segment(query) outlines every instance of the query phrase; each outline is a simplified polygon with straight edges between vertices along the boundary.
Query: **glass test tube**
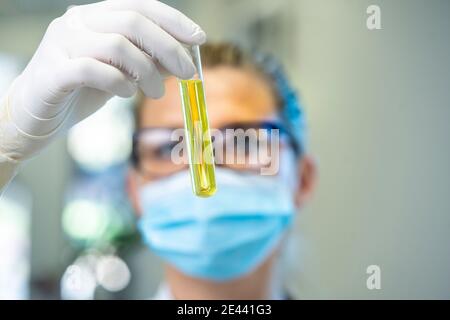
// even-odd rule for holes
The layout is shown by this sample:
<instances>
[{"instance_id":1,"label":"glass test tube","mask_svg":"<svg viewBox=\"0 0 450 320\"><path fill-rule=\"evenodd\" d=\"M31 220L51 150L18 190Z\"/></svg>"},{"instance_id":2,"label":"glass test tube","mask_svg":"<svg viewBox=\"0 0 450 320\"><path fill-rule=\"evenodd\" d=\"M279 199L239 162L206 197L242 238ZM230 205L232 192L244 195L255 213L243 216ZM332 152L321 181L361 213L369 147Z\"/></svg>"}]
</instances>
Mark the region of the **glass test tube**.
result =
<instances>
[{"instance_id":1,"label":"glass test tube","mask_svg":"<svg viewBox=\"0 0 450 320\"><path fill-rule=\"evenodd\" d=\"M213 195L216 191L215 171L213 149L206 107L201 60L199 46L191 46L190 50L197 72L192 79L186 80L179 80L179 84L181 96L185 128L185 138L190 168L191 181L194 194L201 197L208 197Z\"/></svg>"}]
</instances>

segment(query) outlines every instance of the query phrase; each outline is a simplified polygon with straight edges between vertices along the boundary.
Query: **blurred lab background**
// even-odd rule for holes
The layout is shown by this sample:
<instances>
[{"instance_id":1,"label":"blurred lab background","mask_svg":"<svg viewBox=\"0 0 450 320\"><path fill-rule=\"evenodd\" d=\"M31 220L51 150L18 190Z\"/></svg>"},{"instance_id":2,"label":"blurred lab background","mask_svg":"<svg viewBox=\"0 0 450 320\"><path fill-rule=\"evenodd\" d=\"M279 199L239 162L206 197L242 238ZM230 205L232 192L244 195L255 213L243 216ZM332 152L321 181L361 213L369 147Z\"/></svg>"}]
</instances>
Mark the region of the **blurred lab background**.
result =
<instances>
[{"instance_id":1,"label":"blurred lab background","mask_svg":"<svg viewBox=\"0 0 450 320\"><path fill-rule=\"evenodd\" d=\"M211 40L230 40L275 54L285 65L294 84L300 89L309 122L310 149L319 163L320 182L313 202L301 212L296 228L298 234L287 252L286 278L293 296L302 299L337 299L450 298L450 115L450 2L446 0L284 0L280 1L262 0L164 1L183 11L203 26ZM114 99L106 108L71 131L68 137L59 140L41 155L24 166L0 203L0 298L37 299L117 299L150 298L156 290L161 278L160 262L140 242L135 232L132 213L125 196L123 182L130 150L133 125L130 100ZM0 94L33 54L51 20L62 14L69 5L91 2L84 0L0 0ZM381 30L368 30L366 9L371 3L381 7ZM381 290L368 290L366 268L377 264L381 269Z\"/></svg>"}]
</instances>

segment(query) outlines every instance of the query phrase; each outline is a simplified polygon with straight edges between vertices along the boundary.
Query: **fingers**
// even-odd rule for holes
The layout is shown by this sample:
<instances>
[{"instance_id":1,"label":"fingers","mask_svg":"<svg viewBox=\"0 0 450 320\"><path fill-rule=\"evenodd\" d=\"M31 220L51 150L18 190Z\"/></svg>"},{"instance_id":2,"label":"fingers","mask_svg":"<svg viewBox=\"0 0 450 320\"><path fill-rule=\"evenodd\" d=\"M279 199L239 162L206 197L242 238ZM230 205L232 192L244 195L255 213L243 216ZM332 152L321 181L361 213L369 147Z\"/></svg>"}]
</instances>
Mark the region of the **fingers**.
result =
<instances>
[{"instance_id":1,"label":"fingers","mask_svg":"<svg viewBox=\"0 0 450 320\"><path fill-rule=\"evenodd\" d=\"M91 30L98 33L107 33L120 34L127 38L136 46L147 53L153 60L157 60L163 67L176 76L184 79L192 77L195 72L195 67L190 56L179 42L171 35L160 27L154 22L138 12L128 10L126 11L118 11L106 12L100 15L94 12L83 15L83 20L86 26Z\"/></svg>"},{"instance_id":2,"label":"fingers","mask_svg":"<svg viewBox=\"0 0 450 320\"><path fill-rule=\"evenodd\" d=\"M68 68L60 74L64 79L64 87L69 90L81 86L87 86L125 97L134 93L137 85L141 88L147 97L160 98L164 92L163 80L160 70L166 71L180 78L186 79L192 77L196 70L190 55L182 44L202 44L206 38L205 34L198 25L178 11L158 1L150 0L108 0L92 4L75 7L69 10L65 16L66 27L70 27L76 37L70 41L63 41L68 48L67 53L71 61Z\"/></svg>"},{"instance_id":3,"label":"fingers","mask_svg":"<svg viewBox=\"0 0 450 320\"><path fill-rule=\"evenodd\" d=\"M83 57L71 60L60 73L58 76L61 89L70 91L80 87L89 87L115 95L122 97L131 97L137 92L137 86L125 74L116 68L108 64L104 63L92 58Z\"/></svg>"},{"instance_id":4,"label":"fingers","mask_svg":"<svg viewBox=\"0 0 450 320\"><path fill-rule=\"evenodd\" d=\"M113 33L87 33L83 40L84 45L81 46L77 44L71 48L71 58L90 57L112 66L123 72L140 86L146 96L154 98L160 98L164 93L164 89L163 80L155 65L147 55L146 55L125 37L119 34Z\"/></svg>"},{"instance_id":5,"label":"fingers","mask_svg":"<svg viewBox=\"0 0 450 320\"><path fill-rule=\"evenodd\" d=\"M96 7L108 10L119 11L134 11L139 13L151 20L171 35L176 39L187 44L203 44L206 40L206 33L194 22L179 11L161 2L152 0L110 0L94 4Z\"/></svg>"}]
</instances>

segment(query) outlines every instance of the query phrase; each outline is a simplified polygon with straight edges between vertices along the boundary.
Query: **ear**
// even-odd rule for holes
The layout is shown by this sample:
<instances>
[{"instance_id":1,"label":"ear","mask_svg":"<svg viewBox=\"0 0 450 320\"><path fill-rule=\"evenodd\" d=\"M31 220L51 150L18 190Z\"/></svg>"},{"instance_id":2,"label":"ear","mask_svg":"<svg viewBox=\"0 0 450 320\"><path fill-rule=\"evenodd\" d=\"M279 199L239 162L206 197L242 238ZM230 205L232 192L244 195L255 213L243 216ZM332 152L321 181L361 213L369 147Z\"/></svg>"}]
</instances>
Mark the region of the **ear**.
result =
<instances>
[{"instance_id":1,"label":"ear","mask_svg":"<svg viewBox=\"0 0 450 320\"><path fill-rule=\"evenodd\" d=\"M131 204L134 210L134 211L138 217L142 215L142 210L139 204L139 186L137 172L132 168L130 168L127 173L126 180L126 190Z\"/></svg>"},{"instance_id":2,"label":"ear","mask_svg":"<svg viewBox=\"0 0 450 320\"><path fill-rule=\"evenodd\" d=\"M297 207L300 208L304 206L311 198L314 192L318 178L317 173L317 168L315 160L309 155L304 155L299 161L298 165L299 183L295 196L295 202Z\"/></svg>"}]
</instances>

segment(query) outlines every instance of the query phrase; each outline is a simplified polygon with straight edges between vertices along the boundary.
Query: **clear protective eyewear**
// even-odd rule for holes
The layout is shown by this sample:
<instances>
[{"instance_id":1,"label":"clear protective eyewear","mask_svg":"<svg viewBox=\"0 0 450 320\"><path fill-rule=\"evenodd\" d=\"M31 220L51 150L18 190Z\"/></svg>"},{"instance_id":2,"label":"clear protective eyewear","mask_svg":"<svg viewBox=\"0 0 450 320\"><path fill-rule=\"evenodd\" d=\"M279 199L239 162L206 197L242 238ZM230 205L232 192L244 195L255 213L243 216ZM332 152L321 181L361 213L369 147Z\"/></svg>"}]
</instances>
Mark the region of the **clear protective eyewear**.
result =
<instances>
[{"instance_id":1,"label":"clear protective eyewear","mask_svg":"<svg viewBox=\"0 0 450 320\"><path fill-rule=\"evenodd\" d=\"M213 146L215 166L223 166L235 170L251 172L255 172L271 165L271 161L278 161L280 150L284 148L293 148L298 155L300 149L295 144L289 134L280 123L267 121L254 123L237 123L228 125L218 129L211 129L212 142ZM133 137L133 149L131 159L136 169L145 176L154 179L162 178L188 168L189 164L184 136L184 128L162 128L152 127L142 129L136 132Z\"/></svg>"}]
</instances>

